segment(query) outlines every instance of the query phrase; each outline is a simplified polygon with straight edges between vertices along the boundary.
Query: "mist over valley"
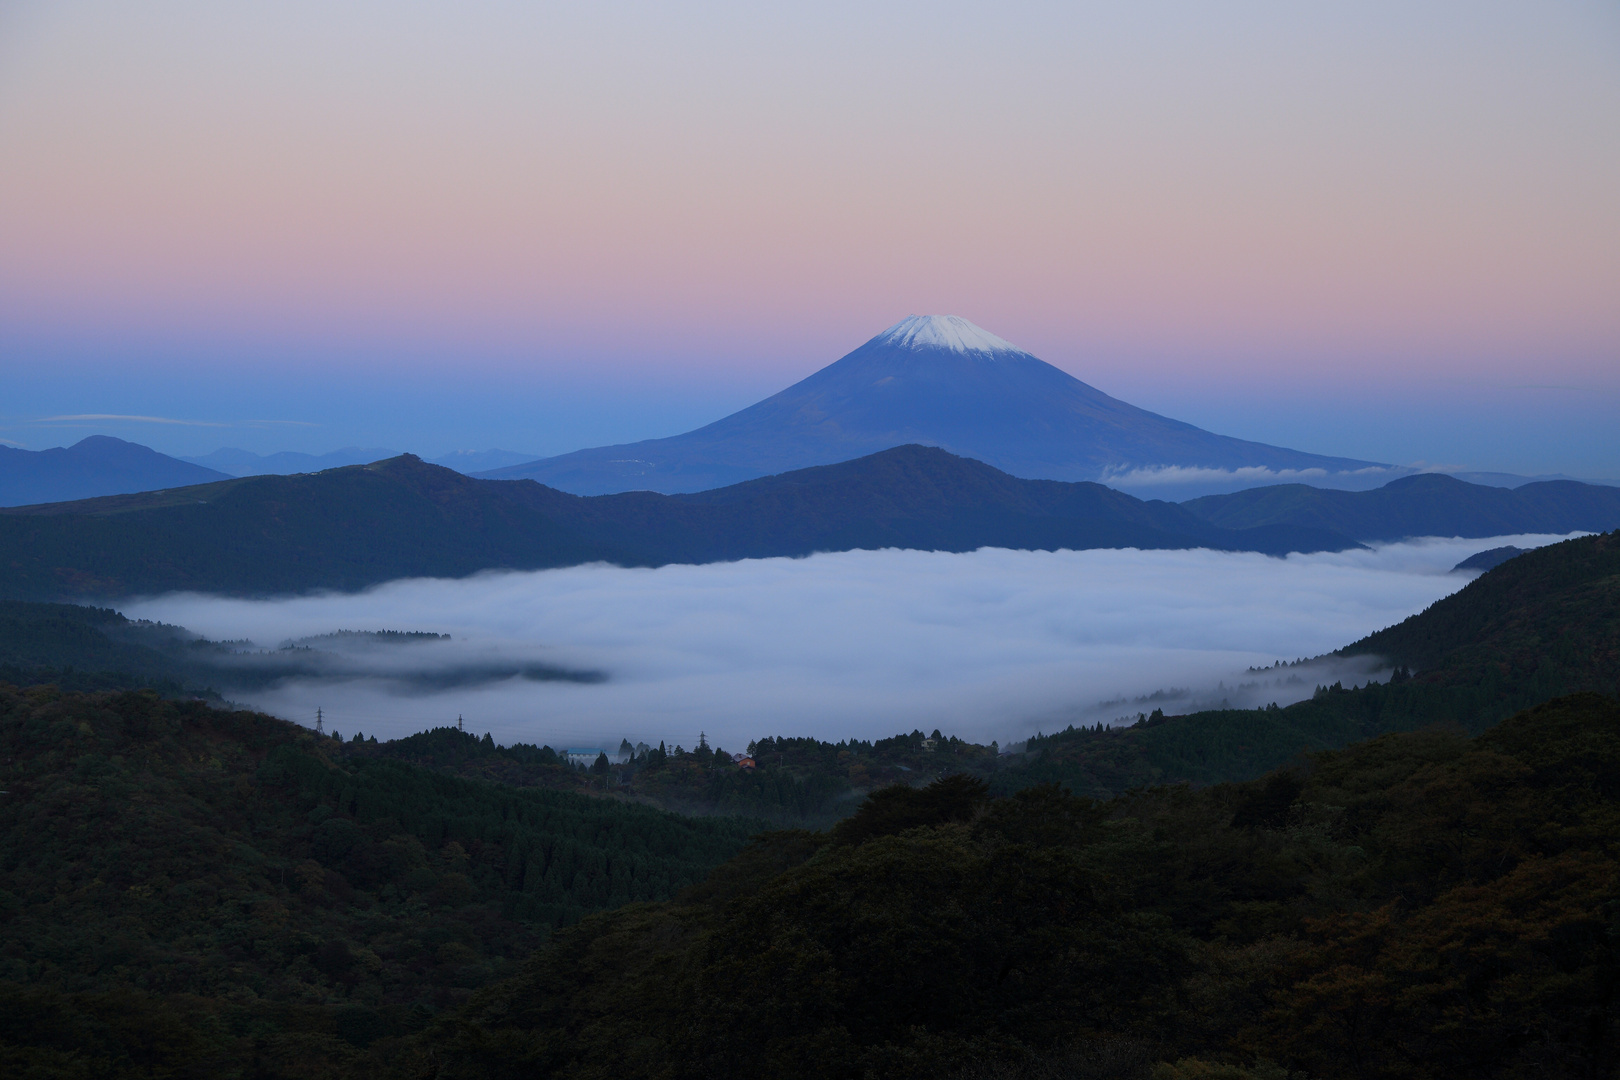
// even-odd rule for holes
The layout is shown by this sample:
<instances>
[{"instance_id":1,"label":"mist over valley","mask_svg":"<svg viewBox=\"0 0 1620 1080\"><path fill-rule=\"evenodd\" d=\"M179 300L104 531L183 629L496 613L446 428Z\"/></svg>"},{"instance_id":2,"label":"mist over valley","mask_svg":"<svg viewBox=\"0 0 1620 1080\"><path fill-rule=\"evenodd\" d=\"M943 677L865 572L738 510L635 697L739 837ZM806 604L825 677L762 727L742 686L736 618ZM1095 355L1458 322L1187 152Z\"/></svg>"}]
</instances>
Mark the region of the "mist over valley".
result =
<instances>
[{"instance_id":1,"label":"mist over valley","mask_svg":"<svg viewBox=\"0 0 1620 1080\"><path fill-rule=\"evenodd\" d=\"M1428 539L1342 552L1276 558L1246 552L1113 550L1034 552L987 549L964 553L880 550L649 569L597 565L526 573L490 573L459 580L409 578L362 591L263 601L177 593L124 605L127 615L176 624L212 640L251 640L221 667L222 676L278 670L274 680L226 687L231 698L307 725L321 708L329 726L390 739L457 720L500 741L617 746L620 739L692 746L700 732L730 749L773 735L874 739L917 728L1007 745L1041 729L1221 705L1248 707L1307 698L1318 684L1362 682L1381 668L1367 659L1257 675L1247 669L1324 654L1415 613L1472 580L1451 568L1483 547L1536 547L1557 537L1520 536L1488 540ZM450 635L448 640L314 639L338 628L411 630ZM320 648L322 670L289 671L280 643L302 640Z\"/></svg>"}]
</instances>

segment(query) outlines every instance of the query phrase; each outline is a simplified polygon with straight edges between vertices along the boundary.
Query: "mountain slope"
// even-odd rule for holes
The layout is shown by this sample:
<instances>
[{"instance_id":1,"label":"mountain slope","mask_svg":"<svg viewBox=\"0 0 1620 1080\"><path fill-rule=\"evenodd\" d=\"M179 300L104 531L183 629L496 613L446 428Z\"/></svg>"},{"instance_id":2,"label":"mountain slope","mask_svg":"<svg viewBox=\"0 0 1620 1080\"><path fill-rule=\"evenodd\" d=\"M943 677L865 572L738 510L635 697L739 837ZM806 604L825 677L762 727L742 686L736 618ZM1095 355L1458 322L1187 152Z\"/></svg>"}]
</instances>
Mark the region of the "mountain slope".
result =
<instances>
[{"instance_id":1,"label":"mountain slope","mask_svg":"<svg viewBox=\"0 0 1620 1080\"><path fill-rule=\"evenodd\" d=\"M1617 961L1613 927L1620 713L1613 701L1582 695L1519 716L1474 741L1453 732L1425 732L1367 742L1254 784L1150 789L1101 805L1049 786L994 800L966 776L876 793L830 834L770 833L676 901L607 912L555 937L510 979L480 992L457 1014L427 1029L393 1075L488 1080L520 1075L680 1080L747 1075L816 1080L858 1076L1242 1080L1307 1076L1328 1080L1614 1076L1620 1035L1612 1008Z\"/></svg>"},{"instance_id":2,"label":"mountain slope","mask_svg":"<svg viewBox=\"0 0 1620 1080\"><path fill-rule=\"evenodd\" d=\"M1413 669L1418 680L1441 686L1483 687L1496 696L1528 695L1539 700L1556 694L1590 690L1620 696L1620 531L1575 539L1527 552L1502 564L1422 612L1344 648L1341 655L1378 655Z\"/></svg>"},{"instance_id":3,"label":"mountain slope","mask_svg":"<svg viewBox=\"0 0 1620 1080\"><path fill-rule=\"evenodd\" d=\"M290 451L261 455L239 448L221 448L207 455L180 459L232 476L283 475L320 471L325 469L367 463L397 456L399 451L379 448L346 447L321 455Z\"/></svg>"},{"instance_id":4,"label":"mountain slope","mask_svg":"<svg viewBox=\"0 0 1620 1080\"><path fill-rule=\"evenodd\" d=\"M404 1034L513 967L551 930L596 909L670 897L737 852L759 823L730 817L685 818L619 800L451 778L268 716L159 699L151 693L81 695L0 685L0 741L7 797L0 799L0 1062L13 1078L320 1078L376 1040Z\"/></svg>"},{"instance_id":5,"label":"mountain slope","mask_svg":"<svg viewBox=\"0 0 1620 1080\"><path fill-rule=\"evenodd\" d=\"M478 475L502 479L530 478L567 491L594 494L640 489L686 493L794 469L844 461L910 442L931 445L987 463L1019 477L1089 482L1135 468L1179 465L1227 470L1246 467L1343 473L1379 467L1366 462L1320 456L1216 435L1119 401L956 316L912 316L784 391L705 427L675 437L590 449Z\"/></svg>"},{"instance_id":6,"label":"mountain slope","mask_svg":"<svg viewBox=\"0 0 1620 1080\"><path fill-rule=\"evenodd\" d=\"M201 689L174 655L174 642L183 634L178 628L148 623L133 623L115 610L74 605L0 601L0 681L21 685L52 683L66 690L91 690L153 687L177 695L190 683L193 690Z\"/></svg>"},{"instance_id":7,"label":"mountain slope","mask_svg":"<svg viewBox=\"0 0 1620 1080\"><path fill-rule=\"evenodd\" d=\"M991 546L1033 549L1116 547L1172 548L1211 547L1272 553L1343 549L1354 544L1332 533L1284 526L1237 532L1212 526L1170 503L1145 503L1098 485L1021 480L937 449L911 446L860 459L684 497L645 492L582 498L535 484L472 479L411 457L305 475L244 478L184 489L0 512L0 596L27 599L118 596L181 589L242 595L357 588L405 576L461 576L492 568L535 569L604 561L625 565L707 562L865 548L900 547L961 551Z\"/></svg>"},{"instance_id":8,"label":"mountain slope","mask_svg":"<svg viewBox=\"0 0 1620 1080\"><path fill-rule=\"evenodd\" d=\"M347 447L319 455L290 451L262 455L236 448L222 448L202 457L185 457L180 459L237 477L261 475L289 475L373 462L399 456L400 451L378 448ZM442 465L467 474L528 462L535 455L497 449L481 451L455 451L430 461L434 464Z\"/></svg>"},{"instance_id":9,"label":"mountain slope","mask_svg":"<svg viewBox=\"0 0 1620 1080\"><path fill-rule=\"evenodd\" d=\"M204 483L226 477L222 472L163 455L147 447L106 436L90 436L71 446L36 451L0 446L0 506L14 506L91 498L100 496L147 491Z\"/></svg>"},{"instance_id":10,"label":"mountain slope","mask_svg":"<svg viewBox=\"0 0 1620 1080\"><path fill-rule=\"evenodd\" d=\"M1289 764L1307 751L1330 749L1386 734L1449 724L1477 733L1520 710L1537 707L1562 695L1593 693L1620 697L1620 536L1618 532L1549 545L1510 560L1422 612L1337 651L1337 656L1380 656L1398 670L1389 681L1356 688L1320 687L1312 698L1283 708L1210 710L1183 716L1154 716L1129 727L1100 730L1074 728L1030 741L1028 766L994 775L994 788L1009 791L1038 781L1061 782L1080 795L1104 797L1147 785L1187 782L1213 783L1250 778Z\"/></svg>"},{"instance_id":11,"label":"mountain slope","mask_svg":"<svg viewBox=\"0 0 1620 1080\"><path fill-rule=\"evenodd\" d=\"M1620 488L1566 481L1537 482L1510 489L1472 484L1438 473L1399 478L1374 491L1329 490L1301 484L1280 485L1199 498L1180 505L1211 523L1232 529L1284 524L1326 529L1365 541L1385 541L1424 535L1482 537L1529 533L1559 533L1606 530L1620 526Z\"/></svg>"},{"instance_id":12,"label":"mountain slope","mask_svg":"<svg viewBox=\"0 0 1620 1080\"><path fill-rule=\"evenodd\" d=\"M410 458L308 474L243 478L147 495L121 496L0 513L0 595L21 598L107 596L184 589L241 594L289 593L315 588L351 590L403 576L462 576L496 566L536 568L577 563L615 555L583 540L489 482L478 482Z\"/></svg>"}]
</instances>

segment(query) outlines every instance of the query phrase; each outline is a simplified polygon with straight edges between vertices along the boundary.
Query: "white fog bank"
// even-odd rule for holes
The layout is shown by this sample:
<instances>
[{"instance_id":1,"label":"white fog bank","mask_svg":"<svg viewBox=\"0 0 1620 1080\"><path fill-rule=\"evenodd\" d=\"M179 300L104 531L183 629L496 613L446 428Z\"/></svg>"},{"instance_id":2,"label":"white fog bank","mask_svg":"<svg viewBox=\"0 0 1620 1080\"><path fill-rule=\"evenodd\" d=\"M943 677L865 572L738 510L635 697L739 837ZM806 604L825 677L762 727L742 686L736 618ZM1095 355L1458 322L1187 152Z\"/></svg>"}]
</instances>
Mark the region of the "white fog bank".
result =
<instances>
[{"instance_id":1,"label":"white fog bank","mask_svg":"<svg viewBox=\"0 0 1620 1080\"><path fill-rule=\"evenodd\" d=\"M918 728L1006 744L1040 729L1136 714L1136 697L1175 687L1179 702L1285 703L1310 694L1314 672L1298 686L1236 689L1247 668L1326 653L1411 615L1474 579L1449 568L1475 552L1508 544L1532 548L1563 537L1416 540L1365 551L1273 558L1240 552L1111 550L1048 553L985 549L967 555L889 550L646 570L602 566L393 582L362 592L257 602L179 593L123 606L127 615L178 624L215 640L251 639L262 647L342 629L438 632L453 639L357 655L335 677L290 680L234 699L308 725L321 707L329 729L393 738L464 717L468 730L493 733L497 741L617 747L620 738L692 746L700 731L728 750L765 735L877 738ZM605 682L446 679L442 688L398 680L401 664L418 673L469 667L500 671L528 664L602 672ZM1365 669L1347 669L1328 676L1365 679Z\"/></svg>"}]
</instances>

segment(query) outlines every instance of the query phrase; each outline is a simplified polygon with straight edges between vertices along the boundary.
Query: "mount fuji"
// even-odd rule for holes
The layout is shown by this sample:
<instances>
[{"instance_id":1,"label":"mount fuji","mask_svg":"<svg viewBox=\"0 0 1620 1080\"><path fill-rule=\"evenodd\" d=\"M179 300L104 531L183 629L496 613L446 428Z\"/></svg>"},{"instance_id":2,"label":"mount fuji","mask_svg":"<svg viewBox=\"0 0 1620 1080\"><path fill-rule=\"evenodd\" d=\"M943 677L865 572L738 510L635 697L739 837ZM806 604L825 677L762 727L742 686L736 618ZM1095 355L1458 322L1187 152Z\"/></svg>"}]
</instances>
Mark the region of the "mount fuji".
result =
<instances>
[{"instance_id":1,"label":"mount fuji","mask_svg":"<svg viewBox=\"0 0 1620 1080\"><path fill-rule=\"evenodd\" d=\"M667 438L589 449L475 474L490 479L531 479L579 495L629 491L694 492L811 466L847 461L903 444L931 445L984 462L1016 476L1032 479L1097 481L1174 498L1290 480L1357 489L1374 487L1411 470L1369 462L1323 456L1217 435L1117 400L957 315L930 315L905 318L840 359L773 396L694 431Z\"/></svg>"}]
</instances>

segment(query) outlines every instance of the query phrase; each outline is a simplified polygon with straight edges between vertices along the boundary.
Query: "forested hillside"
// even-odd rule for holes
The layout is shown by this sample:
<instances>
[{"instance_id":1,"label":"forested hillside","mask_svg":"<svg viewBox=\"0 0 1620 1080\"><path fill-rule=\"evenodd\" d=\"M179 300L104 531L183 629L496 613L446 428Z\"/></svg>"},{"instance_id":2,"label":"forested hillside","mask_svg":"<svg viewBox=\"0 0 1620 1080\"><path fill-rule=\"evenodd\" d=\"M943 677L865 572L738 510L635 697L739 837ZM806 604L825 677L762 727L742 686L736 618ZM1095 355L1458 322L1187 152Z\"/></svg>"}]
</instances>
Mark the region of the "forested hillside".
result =
<instances>
[{"instance_id":1,"label":"forested hillside","mask_svg":"<svg viewBox=\"0 0 1620 1080\"><path fill-rule=\"evenodd\" d=\"M651 1076L1247 1078L1609 1076L1616 1066L1614 996L1620 975L1612 924L1620 871L1608 846L1620 820L1620 703L1594 695L1557 700L1471 739L1446 730L1384 736L1246 784L1150 789L1099 803L1040 784L999 799L969 776L880 790L830 833L769 833L700 884L662 900L742 842L746 825L676 820L646 809L431 775L401 762L345 758L334 739L287 733L279 722L141 695L62 695L46 689L0 696L8 769L0 921L0 1064L17 1076ZM560 930L548 944L527 914L571 893L578 908L654 896ZM572 858L574 877L550 892L553 868Z\"/></svg>"},{"instance_id":2,"label":"forested hillside","mask_svg":"<svg viewBox=\"0 0 1620 1080\"><path fill-rule=\"evenodd\" d=\"M1381 737L1249 784L1151 789L1101 804L1041 786L998 800L966 777L881 793L831 833L772 833L679 901L594 916L556 938L513 978L482 991L386 1062L397 1077L844 1077L1355 1078L1610 1077L1620 1059L1620 949L1614 927L1620 872L1612 846L1620 827L1620 702L1590 694L1551 702L1475 738L1435 731Z\"/></svg>"},{"instance_id":3,"label":"forested hillside","mask_svg":"<svg viewBox=\"0 0 1620 1080\"><path fill-rule=\"evenodd\" d=\"M332 678L354 673L355 649L402 648L441 637L432 633L390 631L330 633L262 649L249 642L210 642L180 627L126 618L116 610L63 603L0 601L0 680L20 685L52 684L70 690L154 688L167 695L215 699L297 677ZM600 672L569 669L531 661L488 657L442 667L400 666L393 676L395 683L412 688L441 689L520 677L533 681L600 682Z\"/></svg>"},{"instance_id":4,"label":"forested hillside","mask_svg":"<svg viewBox=\"0 0 1620 1080\"><path fill-rule=\"evenodd\" d=\"M1186 781L1209 783L1248 778L1284 765L1304 751L1331 748L1390 732L1410 731L1442 723L1476 733L1510 714L1558 696L1584 691L1620 696L1620 531L1572 540L1533 551L1502 564L1421 613L1343 649L1338 656L1381 656L1396 668L1394 678L1355 689L1320 687L1312 698L1280 709L1206 711L1182 716L1151 716L1130 727L1102 730L1073 728L1030 742L1028 778L1066 783L1076 792L1104 797L1141 785ZM1030 781L1016 770L1003 769L993 780L997 790L1011 790Z\"/></svg>"},{"instance_id":5,"label":"forested hillside","mask_svg":"<svg viewBox=\"0 0 1620 1080\"><path fill-rule=\"evenodd\" d=\"M682 818L642 806L565 792L515 788L441 775L401 761L345 753L353 747L265 716L161 699L154 693L79 694L0 687L0 1004L0 1070L10 1075L103 1077L112 1075L317 1076L379 1039L397 1038L503 973L558 927L604 906L669 898L738 850L757 824L733 818Z\"/></svg>"},{"instance_id":6,"label":"forested hillside","mask_svg":"<svg viewBox=\"0 0 1620 1080\"><path fill-rule=\"evenodd\" d=\"M1620 530L1529 551L1506 562L1418 614L1340 650L1343 655L1377 654L1414 670L1421 681L1441 687L1475 687L1488 697L1548 696L1583 689L1620 693Z\"/></svg>"}]
</instances>

